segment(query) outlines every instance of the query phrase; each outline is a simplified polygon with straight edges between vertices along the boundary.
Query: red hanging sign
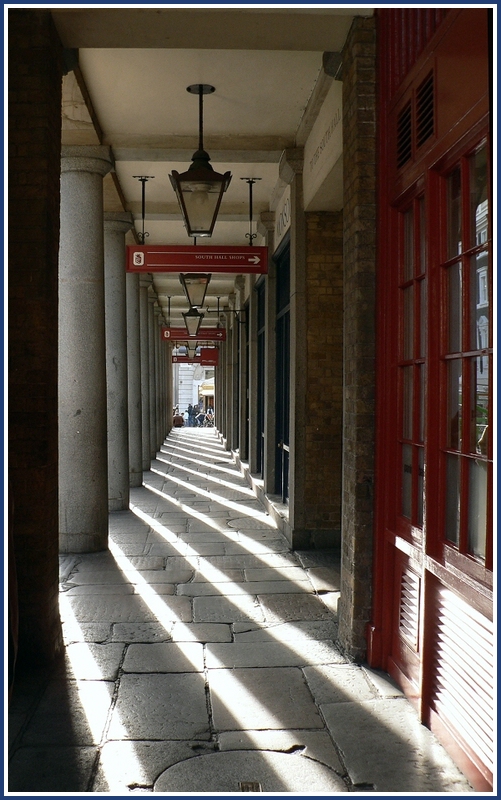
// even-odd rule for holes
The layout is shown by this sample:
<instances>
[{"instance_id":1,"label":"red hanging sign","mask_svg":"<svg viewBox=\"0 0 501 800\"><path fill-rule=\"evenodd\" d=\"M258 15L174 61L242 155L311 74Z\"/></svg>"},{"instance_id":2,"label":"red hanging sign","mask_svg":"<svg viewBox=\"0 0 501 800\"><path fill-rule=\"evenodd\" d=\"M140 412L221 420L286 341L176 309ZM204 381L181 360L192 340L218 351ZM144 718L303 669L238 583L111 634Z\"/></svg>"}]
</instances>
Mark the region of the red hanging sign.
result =
<instances>
[{"instance_id":1,"label":"red hanging sign","mask_svg":"<svg viewBox=\"0 0 501 800\"><path fill-rule=\"evenodd\" d=\"M172 246L150 245L127 245L126 272L176 272L188 273L192 272L250 274L268 274L268 248L259 246L212 246L182 245Z\"/></svg>"},{"instance_id":2,"label":"red hanging sign","mask_svg":"<svg viewBox=\"0 0 501 800\"><path fill-rule=\"evenodd\" d=\"M161 336L163 340L174 341L192 340L203 341L226 341L226 328L200 328L196 335L190 335L185 327L172 327L162 326L161 331Z\"/></svg>"},{"instance_id":3,"label":"red hanging sign","mask_svg":"<svg viewBox=\"0 0 501 800\"><path fill-rule=\"evenodd\" d=\"M216 348L200 348L200 364L204 366L218 366L219 362L219 350Z\"/></svg>"}]
</instances>

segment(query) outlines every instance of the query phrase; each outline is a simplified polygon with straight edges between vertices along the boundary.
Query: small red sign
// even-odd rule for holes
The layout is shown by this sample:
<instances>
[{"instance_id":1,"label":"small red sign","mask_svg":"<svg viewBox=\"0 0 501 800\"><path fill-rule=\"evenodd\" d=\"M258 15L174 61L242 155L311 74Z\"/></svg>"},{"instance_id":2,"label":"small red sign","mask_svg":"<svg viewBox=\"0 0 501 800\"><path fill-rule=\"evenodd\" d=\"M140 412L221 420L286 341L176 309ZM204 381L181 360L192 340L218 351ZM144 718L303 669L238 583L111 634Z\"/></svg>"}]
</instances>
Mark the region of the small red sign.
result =
<instances>
[{"instance_id":1,"label":"small red sign","mask_svg":"<svg viewBox=\"0 0 501 800\"><path fill-rule=\"evenodd\" d=\"M213 246L181 245L177 246L145 245L127 245L126 272L176 272L188 273L192 272L250 274L268 274L268 248L259 246Z\"/></svg>"},{"instance_id":2,"label":"small red sign","mask_svg":"<svg viewBox=\"0 0 501 800\"><path fill-rule=\"evenodd\" d=\"M196 357L184 356L172 356L172 363L201 363L200 357L194 356Z\"/></svg>"},{"instance_id":3,"label":"small red sign","mask_svg":"<svg viewBox=\"0 0 501 800\"><path fill-rule=\"evenodd\" d=\"M200 348L200 364L204 366L218 366L219 362L219 350L216 348Z\"/></svg>"},{"instance_id":4,"label":"small red sign","mask_svg":"<svg viewBox=\"0 0 501 800\"><path fill-rule=\"evenodd\" d=\"M172 327L162 326L161 331L161 336L163 340L174 341L190 340L205 341L226 341L226 328L201 328L196 335L189 335L185 327Z\"/></svg>"}]
</instances>

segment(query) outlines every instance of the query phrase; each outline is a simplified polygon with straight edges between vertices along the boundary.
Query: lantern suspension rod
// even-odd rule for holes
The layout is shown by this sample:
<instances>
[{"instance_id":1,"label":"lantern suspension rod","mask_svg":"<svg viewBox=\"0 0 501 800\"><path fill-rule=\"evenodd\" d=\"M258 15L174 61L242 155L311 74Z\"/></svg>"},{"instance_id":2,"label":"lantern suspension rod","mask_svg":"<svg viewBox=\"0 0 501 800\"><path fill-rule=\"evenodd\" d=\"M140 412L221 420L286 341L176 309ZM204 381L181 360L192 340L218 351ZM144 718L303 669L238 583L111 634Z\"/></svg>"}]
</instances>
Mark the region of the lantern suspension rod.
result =
<instances>
[{"instance_id":1,"label":"lantern suspension rod","mask_svg":"<svg viewBox=\"0 0 501 800\"><path fill-rule=\"evenodd\" d=\"M215 91L215 87L207 84L194 84L187 87L187 91L193 94L198 94L199 98L199 145L198 147L199 151L203 151L203 95L212 93Z\"/></svg>"},{"instance_id":2,"label":"lantern suspension rod","mask_svg":"<svg viewBox=\"0 0 501 800\"><path fill-rule=\"evenodd\" d=\"M155 176L132 176L138 179L142 184L142 232L138 234L141 241L144 245L145 237L149 237L149 233L144 231L145 223L145 184L149 179L153 179Z\"/></svg>"},{"instance_id":3,"label":"lantern suspension rod","mask_svg":"<svg viewBox=\"0 0 501 800\"><path fill-rule=\"evenodd\" d=\"M249 243L251 247L253 244L253 240L257 237L257 233L252 233L253 207L253 184L257 181L262 179L260 178L240 178L247 182L249 186L249 233L245 234L245 238L249 238Z\"/></svg>"}]
</instances>

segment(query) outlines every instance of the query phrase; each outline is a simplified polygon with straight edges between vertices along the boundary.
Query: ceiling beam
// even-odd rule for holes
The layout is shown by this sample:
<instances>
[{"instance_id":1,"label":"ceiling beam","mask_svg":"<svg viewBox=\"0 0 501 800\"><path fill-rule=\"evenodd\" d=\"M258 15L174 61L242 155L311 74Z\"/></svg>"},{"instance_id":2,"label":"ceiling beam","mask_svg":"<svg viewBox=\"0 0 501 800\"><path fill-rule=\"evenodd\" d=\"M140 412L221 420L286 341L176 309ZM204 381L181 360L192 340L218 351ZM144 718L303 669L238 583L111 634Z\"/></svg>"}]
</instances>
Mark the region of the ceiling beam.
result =
<instances>
[{"instance_id":1,"label":"ceiling beam","mask_svg":"<svg viewBox=\"0 0 501 800\"><path fill-rule=\"evenodd\" d=\"M373 8L277 9L210 9L122 8L108 9L107 8L51 8L54 21L63 45L68 48L162 48L312 51L341 51L354 16L372 16Z\"/></svg>"}]
</instances>

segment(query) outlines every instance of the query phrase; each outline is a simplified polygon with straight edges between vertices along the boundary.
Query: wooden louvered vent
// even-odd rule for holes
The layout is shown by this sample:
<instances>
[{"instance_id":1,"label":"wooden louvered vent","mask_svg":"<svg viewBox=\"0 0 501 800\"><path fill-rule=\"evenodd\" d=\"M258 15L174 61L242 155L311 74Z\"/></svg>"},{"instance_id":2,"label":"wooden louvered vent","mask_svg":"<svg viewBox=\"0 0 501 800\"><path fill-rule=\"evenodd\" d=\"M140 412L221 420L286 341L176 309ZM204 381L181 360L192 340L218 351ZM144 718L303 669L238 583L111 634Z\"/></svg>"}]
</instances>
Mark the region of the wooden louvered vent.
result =
<instances>
[{"instance_id":1,"label":"wooden louvered vent","mask_svg":"<svg viewBox=\"0 0 501 800\"><path fill-rule=\"evenodd\" d=\"M493 624L451 591L442 586L438 588L435 630L432 703L438 715L454 729L483 767L483 772L493 773L494 689L494 653Z\"/></svg>"},{"instance_id":2,"label":"wooden louvered vent","mask_svg":"<svg viewBox=\"0 0 501 800\"><path fill-rule=\"evenodd\" d=\"M413 100L408 100L398 114L397 119L397 151L396 155L397 169L401 168L411 160L416 150L420 148L435 132L434 75L431 71L425 79L419 86Z\"/></svg>"},{"instance_id":3,"label":"wooden louvered vent","mask_svg":"<svg viewBox=\"0 0 501 800\"><path fill-rule=\"evenodd\" d=\"M434 86L433 73L430 73L417 90L416 101L416 144L418 148L434 133Z\"/></svg>"},{"instance_id":4,"label":"wooden louvered vent","mask_svg":"<svg viewBox=\"0 0 501 800\"><path fill-rule=\"evenodd\" d=\"M420 582L419 576L410 569L406 568L402 571L401 582L400 604L399 621L399 633L413 649L416 653L418 649L419 633Z\"/></svg>"},{"instance_id":5,"label":"wooden louvered vent","mask_svg":"<svg viewBox=\"0 0 501 800\"><path fill-rule=\"evenodd\" d=\"M412 153L412 120L411 103L409 102L400 112L398 116L397 127L397 164L398 168L402 167L406 162L410 160Z\"/></svg>"}]
</instances>

